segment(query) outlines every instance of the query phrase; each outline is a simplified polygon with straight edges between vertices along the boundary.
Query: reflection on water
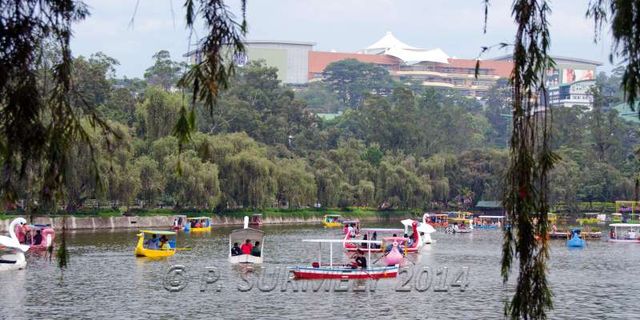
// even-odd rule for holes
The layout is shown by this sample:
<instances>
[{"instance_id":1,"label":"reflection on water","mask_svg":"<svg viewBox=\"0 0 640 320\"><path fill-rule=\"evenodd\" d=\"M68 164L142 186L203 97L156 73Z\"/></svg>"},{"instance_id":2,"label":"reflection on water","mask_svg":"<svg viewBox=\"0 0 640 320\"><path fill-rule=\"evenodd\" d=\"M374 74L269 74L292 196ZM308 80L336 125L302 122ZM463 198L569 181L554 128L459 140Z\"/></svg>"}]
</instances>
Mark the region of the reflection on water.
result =
<instances>
[{"instance_id":1,"label":"reflection on water","mask_svg":"<svg viewBox=\"0 0 640 320\"><path fill-rule=\"evenodd\" d=\"M0 273L0 280L3 297L0 301L0 318L12 319L55 318L124 318L133 314L140 318L211 318L234 319L251 317L272 319L325 317L330 314L336 318L440 318L473 319L501 318L503 301L509 296L499 277L501 236L500 232L479 230L472 234L434 234L437 243L424 249L414 262L420 268L428 266L433 272L444 266L449 268L449 282L464 267L469 267L469 287L462 293L459 288L449 287L447 292L433 292L439 280L435 279L430 289L424 292L397 292L400 282L393 279L379 280L374 292L338 292L323 288L314 292L312 288L317 282L288 282L286 267L318 261L318 245L299 241L304 238L338 238L340 231L313 226L266 227L265 264L248 272L246 267L231 266L227 263L228 235L231 229L217 229L209 234L178 234L178 247L191 247L192 251L179 251L175 256L160 260L135 258L133 254L136 242L136 231L73 232L69 237L70 267L61 275L54 262L43 257L29 256L27 271ZM568 250L561 240L551 242L550 280L554 294L555 309L550 318L637 318L635 293L640 289L639 278L640 247L636 244L614 244L603 241L590 241L584 250ZM184 265L189 283L182 292L169 292L163 288L164 275L172 265ZM335 244L334 261L346 261L347 257ZM247 292L238 291L249 284L241 279L243 275L256 286ZM294 286L307 286L306 292L293 292ZM326 244L323 248L323 259L330 257ZM274 290L263 292L258 289L276 286ZM218 276L216 283L206 284L207 279L211 281ZM215 274L206 268L215 267Z\"/></svg>"}]
</instances>

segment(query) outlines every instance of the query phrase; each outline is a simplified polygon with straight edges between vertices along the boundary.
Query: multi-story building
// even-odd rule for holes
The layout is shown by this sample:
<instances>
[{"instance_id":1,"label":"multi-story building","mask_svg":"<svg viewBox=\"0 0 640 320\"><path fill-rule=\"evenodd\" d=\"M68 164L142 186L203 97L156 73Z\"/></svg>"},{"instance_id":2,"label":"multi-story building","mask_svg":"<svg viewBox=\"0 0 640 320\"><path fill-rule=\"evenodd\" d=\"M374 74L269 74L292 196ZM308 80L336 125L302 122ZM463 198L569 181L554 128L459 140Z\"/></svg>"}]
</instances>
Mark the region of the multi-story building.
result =
<instances>
[{"instance_id":1,"label":"multi-story building","mask_svg":"<svg viewBox=\"0 0 640 320\"><path fill-rule=\"evenodd\" d=\"M251 40L245 42L245 52L243 55L234 57L234 63L238 66L242 66L250 61L264 61L267 66L278 68L278 78L284 83L294 85L303 85L308 82L309 70L309 55L315 43L311 42L291 41L259 40ZM200 54L196 51L185 53L185 56L191 57L191 62L194 63L200 61Z\"/></svg>"},{"instance_id":2,"label":"multi-story building","mask_svg":"<svg viewBox=\"0 0 640 320\"><path fill-rule=\"evenodd\" d=\"M557 56L552 56L556 67L547 71L545 75L545 83L547 87L548 95L548 104L552 107L561 107L583 106L591 109L593 102L593 98L591 92L591 88L596 84L595 80L596 68L602 64L600 62L583 59ZM512 55L501 56L493 59L512 63Z\"/></svg>"},{"instance_id":3,"label":"multi-story building","mask_svg":"<svg viewBox=\"0 0 640 320\"><path fill-rule=\"evenodd\" d=\"M397 39L391 32L387 32L383 37L371 45L355 53L339 52L313 51L313 42L258 40L245 42L246 52L244 56L235 58L237 65L242 65L251 60L264 60L267 65L278 68L278 78L286 84L304 85L310 81L321 81L326 67L331 63L347 59L355 59L362 62L375 64L385 68L395 80L406 82L418 82L427 87L447 88L458 91L464 96L480 98L500 79L509 77L513 69L513 62L510 55L480 61L477 69L477 59L460 59L448 56L441 48L423 49L409 45ZM601 63L583 59L563 57L554 57L556 68L547 72L547 83L549 90L549 100L552 106L591 105L591 99L588 89L594 82L595 69ZM197 61L197 54L191 54Z\"/></svg>"}]
</instances>

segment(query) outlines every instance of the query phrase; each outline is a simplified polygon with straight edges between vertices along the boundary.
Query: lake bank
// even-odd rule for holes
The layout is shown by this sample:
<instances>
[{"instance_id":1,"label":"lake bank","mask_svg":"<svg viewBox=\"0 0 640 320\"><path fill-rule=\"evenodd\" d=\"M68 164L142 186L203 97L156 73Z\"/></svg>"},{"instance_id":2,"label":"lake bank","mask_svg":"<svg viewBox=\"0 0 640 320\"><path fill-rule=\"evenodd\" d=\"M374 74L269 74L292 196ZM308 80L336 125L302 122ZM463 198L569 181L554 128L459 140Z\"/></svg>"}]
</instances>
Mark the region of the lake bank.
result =
<instances>
[{"instance_id":1,"label":"lake bank","mask_svg":"<svg viewBox=\"0 0 640 320\"><path fill-rule=\"evenodd\" d=\"M128 216L116 215L106 216L83 216L22 216L32 224L46 224L51 225L57 230L62 229L63 223L68 230L93 230L116 229L167 228L172 225L175 215L185 213L177 212L175 214L167 213L152 215ZM263 213L263 225L311 224L321 224L324 215L336 213L341 215L346 219L358 219L362 221L379 222L412 217L416 215L406 211L370 211L364 210L342 211L291 211L267 212ZM243 216L251 214L247 212L231 212L222 214L211 214L203 213L192 216L208 216L212 218L213 226L218 225L222 226L243 225ZM10 222L21 215L4 215L0 221L0 233L8 232Z\"/></svg>"}]
</instances>

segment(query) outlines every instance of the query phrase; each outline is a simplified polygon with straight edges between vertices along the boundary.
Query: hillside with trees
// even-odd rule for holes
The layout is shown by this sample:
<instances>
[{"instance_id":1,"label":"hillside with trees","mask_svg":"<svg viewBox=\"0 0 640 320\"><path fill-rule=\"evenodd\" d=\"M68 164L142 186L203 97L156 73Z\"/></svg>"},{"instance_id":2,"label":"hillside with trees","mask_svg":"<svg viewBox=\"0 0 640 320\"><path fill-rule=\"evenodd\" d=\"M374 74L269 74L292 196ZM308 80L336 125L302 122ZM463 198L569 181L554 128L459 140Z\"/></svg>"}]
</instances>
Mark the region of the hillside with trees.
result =
<instances>
[{"instance_id":1,"label":"hillside with trees","mask_svg":"<svg viewBox=\"0 0 640 320\"><path fill-rule=\"evenodd\" d=\"M508 164L507 142L509 126L510 90L507 81L499 81L483 102L466 98L453 92L394 82L383 68L350 60L338 62L328 66L325 81L313 83L305 88L287 88L277 78L277 70L254 61L239 70L213 108L198 108L197 130L181 151L173 130L182 106L189 103L190 95L175 86L185 65L172 60L167 50L154 54L155 64L147 69L143 79L116 79L113 72L118 61L101 53L75 58L73 79L78 82L83 97L98 106L98 112L111 128L112 136L91 127L89 117L84 121L94 148L85 143L76 143L66 156L71 159L58 205L68 212L74 212L96 201L103 206L154 208L158 207L220 210L240 208L365 207L397 209L426 209L468 208L479 200L501 199L504 172ZM640 142L638 125L624 121L609 107L619 100L615 73L610 77L602 73L598 78L597 104L591 111L576 107L553 110L553 147L562 158L552 174L552 201L575 211L578 202L607 201L636 198L638 167L637 146ZM29 173L16 187L19 203L31 211L50 211L38 200L43 166L30 162L26 169ZM342 111L342 115L332 120L322 120L316 113Z\"/></svg>"}]
</instances>

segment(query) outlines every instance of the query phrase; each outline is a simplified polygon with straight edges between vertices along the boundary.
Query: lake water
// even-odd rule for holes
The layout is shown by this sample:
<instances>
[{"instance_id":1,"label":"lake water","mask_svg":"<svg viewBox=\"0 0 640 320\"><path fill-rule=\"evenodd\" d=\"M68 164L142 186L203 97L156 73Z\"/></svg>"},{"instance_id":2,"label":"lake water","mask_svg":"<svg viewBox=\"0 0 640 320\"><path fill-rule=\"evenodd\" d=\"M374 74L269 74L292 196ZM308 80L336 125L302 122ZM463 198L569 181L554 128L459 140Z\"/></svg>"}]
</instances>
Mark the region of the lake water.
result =
<instances>
[{"instance_id":1,"label":"lake water","mask_svg":"<svg viewBox=\"0 0 640 320\"><path fill-rule=\"evenodd\" d=\"M63 273L45 257L29 256L27 270L0 273L0 319L66 319L93 318L168 319L172 318L245 319L339 318L350 319L502 319L503 302L510 296L500 278L501 232L477 229L473 234L434 234L435 244L425 247L415 262L414 272L429 267L429 276L413 277L408 286L400 287L409 274L402 274L401 279L381 279L373 289L373 282L364 282L366 292L354 292L353 288L364 283L320 283L316 281L296 281L287 284L286 267L317 262L318 244L301 243L302 238L339 238L340 230L309 226L263 227L266 234L264 265L245 275L247 282L257 284L247 292L248 284L241 279L245 269L230 266L226 261L230 228L216 229L210 234L178 234L178 247L191 247L192 251L178 251L174 257L163 260L150 260L133 256L136 239L136 231L77 232L69 234L70 267ZM616 244L598 240L590 241L586 249L568 250L563 240L552 240L550 275L555 307L549 318L622 319L640 318L636 303L640 290L640 244ZM182 265L187 273L181 284L188 283L180 292L166 291L164 281L170 266ZM212 284L206 284L207 268L213 268L220 277ZM466 288L450 286L458 278L464 284L464 268L468 268ZM334 250L334 262L347 259L337 246ZM306 292L294 292L294 285L308 285ZM448 269L446 282L442 273L435 274L444 267ZM420 293L414 288L425 289L429 277L432 281L430 287ZM328 248L324 248L323 260L329 257ZM347 292L339 292L341 287L347 286ZM320 286L320 290L313 292L313 286ZM410 292L398 291L410 287ZM256 282L262 278L261 288ZM275 290L267 288L275 283Z\"/></svg>"}]
</instances>

